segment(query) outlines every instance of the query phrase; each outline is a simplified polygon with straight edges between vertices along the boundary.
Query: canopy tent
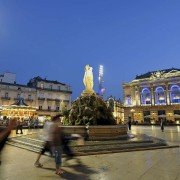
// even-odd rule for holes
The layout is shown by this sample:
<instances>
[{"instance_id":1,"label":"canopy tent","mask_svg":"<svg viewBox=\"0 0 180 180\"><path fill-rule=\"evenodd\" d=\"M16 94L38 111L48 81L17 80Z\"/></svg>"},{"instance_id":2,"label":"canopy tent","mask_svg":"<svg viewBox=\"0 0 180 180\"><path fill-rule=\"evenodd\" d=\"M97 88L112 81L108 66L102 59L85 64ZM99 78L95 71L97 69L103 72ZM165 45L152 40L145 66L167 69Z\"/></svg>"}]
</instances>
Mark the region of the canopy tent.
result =
<instances>
[{"instance_id":1,"label":"canopy tent","mask_svg":"<svg viewBox=\"0 0 180 180\"><path fill-rule=\"evenodd\" d=\"M27 119L36 115L36 107L34 107L30 106L25 103L23 98L19 98L17 102L12 104L13 105L4 105L2 106L2 110L1 114L4 116L5 116L9 118L14 118Z\"/></svg>"}]
</instances>

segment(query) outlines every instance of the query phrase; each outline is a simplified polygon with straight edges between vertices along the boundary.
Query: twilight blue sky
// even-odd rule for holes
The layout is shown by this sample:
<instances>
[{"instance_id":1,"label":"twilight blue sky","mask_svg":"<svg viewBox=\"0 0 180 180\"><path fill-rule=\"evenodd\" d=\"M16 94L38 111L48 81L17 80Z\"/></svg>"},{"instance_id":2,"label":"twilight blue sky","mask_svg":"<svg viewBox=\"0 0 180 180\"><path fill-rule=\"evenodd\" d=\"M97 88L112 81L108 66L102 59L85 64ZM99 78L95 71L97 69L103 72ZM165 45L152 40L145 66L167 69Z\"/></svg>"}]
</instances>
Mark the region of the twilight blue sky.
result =
<instances>
[{"instance_id":1,"label":"twilight blue sky","mask_svg":"<svg viewBox=\"0 0 180 180\"><path fill-rule=\"evenodd\" d=\"M145 73L148 71L174 67L180 68L180 0L0 0L0 72L9 71L17 74L17 82L25 84L31 78L38 75L52 80L56 80L70 84L73 90L73 98L76 98L84 88L82 82L84 71L84 66L89 63L94 69L94 82L97 89L97 77L99 64L103 64L105 68L105 75L104 77L107 97L112 94L118 98L122 96L122 83L131 81L137 74Z\"/></svg>"}]
</instances>

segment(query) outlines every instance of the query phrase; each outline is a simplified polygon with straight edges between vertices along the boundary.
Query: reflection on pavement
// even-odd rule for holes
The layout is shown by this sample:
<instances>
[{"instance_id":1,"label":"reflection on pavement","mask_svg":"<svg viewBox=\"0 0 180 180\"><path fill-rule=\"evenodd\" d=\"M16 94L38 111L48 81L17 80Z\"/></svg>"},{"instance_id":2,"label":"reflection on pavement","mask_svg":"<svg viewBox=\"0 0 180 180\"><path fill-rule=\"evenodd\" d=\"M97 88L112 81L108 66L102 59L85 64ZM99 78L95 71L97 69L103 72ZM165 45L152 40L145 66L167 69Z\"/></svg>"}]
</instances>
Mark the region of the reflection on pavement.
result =
<instances>
[{"instance_id":1,"label":"reflection on pavement","mask_svg":"<svg viewBox=\"0 0 180 180\"><path fill-rule=\"evenodd\" d=\"M155 136L153 137L161 138L167 141L168 142L178 145L180 144L180 127L178 126L170 126L166 127L165 125L165 130L166 131L162 132L159 126L155 126L151 125L153 126L132 126L132 134L146 134L150 136Z\"/></svg>"}]
</instances>

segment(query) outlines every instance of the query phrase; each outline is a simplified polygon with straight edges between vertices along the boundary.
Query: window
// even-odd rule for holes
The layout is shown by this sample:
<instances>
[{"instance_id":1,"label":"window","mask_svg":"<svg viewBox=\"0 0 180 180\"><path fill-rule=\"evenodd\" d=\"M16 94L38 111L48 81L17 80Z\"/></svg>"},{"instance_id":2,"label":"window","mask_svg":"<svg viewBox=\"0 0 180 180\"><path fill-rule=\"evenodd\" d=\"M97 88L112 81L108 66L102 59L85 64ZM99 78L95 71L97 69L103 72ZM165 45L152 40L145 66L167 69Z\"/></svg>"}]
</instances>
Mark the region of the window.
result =
<instances>
[{"instance_id":1,"label":"window","mask_svg":"<svg viewBox=\"0 0 180 180\"><path fill-rule=\"evenodd\" d=\"M170 90L170 97L171 103L180 103L180 87L177 85L173 85Z\"/></svg>"},{"instance_id":2,"label":"window","mask_svg":"<svg viewBox=\"0 0 180 180\"><path fill-rule=\"evenodd\" d=\"M180 110L174 110L174 115L180 115Z\"/></svg>"},{"instance_id":3,"label":"window","mask_svg":"<svg viewBox=\"0 0 180 180\"><path fill-rule=\"evenodd\" d=\"M56 107L56 109L58 112L60 108L58 107L60 106Z\"/></svg>"},{"instance_id":4,"label":"window","mask_svg":"<svg viewBox=\"0 0 180 180\"><path fill-rule=\"evenodd\" d=\"M151 119L150 112L151 111L143 111L144 121L146 123L150 123L150 117Z\"/></svg>"},{"instance_id":5,"label":"window","mask_svg":"<svg viewBox=\"0 0 180 180\"><path fill-rule=\"evenodd\" d=\"M28 99L31 100L32 96L31 98L31 95L28 95Z\"/></svg>"},{"instance_id":6,"label":"window","mask_svg":"<svg viewBox=\"0 0 180 180\"><path fill-rule=\"evenodd\" d=\"M166 104L166 98L165 91L163 87L157 87L155 91L155 104L157 105Z\"/></svg>"},{"instance_id":7,"label":"window","mask_svg":"<svg viewBox=\"0 0 180 180\"><path fill-rule=\"evenodd\" d=\"M61 86L58 86L58 90L60 91L61 90Z\"/></svg>"},{"instance_id":8,"label":"window","mask_svg":"<svg viewBox=\"0 0 180 180\"><path fill-rule=\"evenodd\" d=\"M151 104L151 94L149 89L148 88L144 88L143 90L142 88L141 97L141 103L142 105Z\"/></svg>"},{"instance_id":9,"label":"window","mask_svg":"<svg viewBox=\"0 0 180 180\"><path fill-rule=\"evenodd\" d=\"M42 106L39 106L39 110L42 110Z\"/></svg>"},{"instance_id":10,"label":"window","mask_svg":"<svg viewBox=\"0 0 180 180\"><path fill-rule=\"evenodd\" d=\"M44 84L42 82L40 86L42 90L43 88L44 90Z\"/></svg>"},{"instance_id":11,"label":"window","mask_svg":"<svg viewBox=\"0 0 180 180\"><path fill-rule=\"evenodd\" d=\"M126 96L125 101L126 106L127 105L131 105L131 96Z\"/></svg>"},{"instance_id":12,"label":"window","mask_svg":"<svg viewBox=\"0 0 180 180\"><path fill-rule=\"evenodd\" d=\"M8 98L9 96L8 92L5 93L5 98Z\"/></svg>"},{"instance_id":13,"label":"window","mask_svg":"<svg viewBox=\"0 0 180 180\"><path fill-rule=\"evenodd\" d=\"M51 91L53 86L51 85L50 85L49 88Z\"/></svg>"},{"instance_id":14,"label":"window","mask_svg":"<svg viewBox=\"0 0 180 180\"><path fill-rule=\"evenodd\" d=\"M48 110L51 110L51 106L48 106Z\"/></svg>"}]
</instances>

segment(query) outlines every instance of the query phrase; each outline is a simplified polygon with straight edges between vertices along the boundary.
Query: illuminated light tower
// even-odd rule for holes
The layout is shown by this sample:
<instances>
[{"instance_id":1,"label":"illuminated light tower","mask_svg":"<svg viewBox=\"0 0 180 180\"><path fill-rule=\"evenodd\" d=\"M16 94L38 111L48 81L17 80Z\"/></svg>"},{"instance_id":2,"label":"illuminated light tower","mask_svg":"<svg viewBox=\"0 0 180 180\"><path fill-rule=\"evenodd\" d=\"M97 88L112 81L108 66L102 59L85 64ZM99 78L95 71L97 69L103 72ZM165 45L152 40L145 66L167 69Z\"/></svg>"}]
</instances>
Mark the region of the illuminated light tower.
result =
<instances>
[{"instance_id":1,"label":"illuminated light tower","mask_svg":"<svg viewBox=\"0 0 180 180\"><path fill-rule=\"evenodd\" d=\"M103 86L104 80L103 79L104 73L104 69L103 65L100 65L99 68L99 77L98 78L99 88L98 92L99 96L103 97L103 96L105 92L105 88Z\"/></svg>"}]
</instances>

